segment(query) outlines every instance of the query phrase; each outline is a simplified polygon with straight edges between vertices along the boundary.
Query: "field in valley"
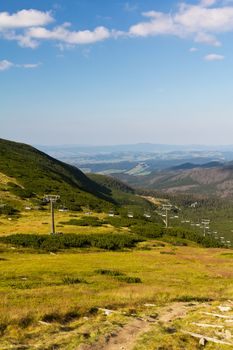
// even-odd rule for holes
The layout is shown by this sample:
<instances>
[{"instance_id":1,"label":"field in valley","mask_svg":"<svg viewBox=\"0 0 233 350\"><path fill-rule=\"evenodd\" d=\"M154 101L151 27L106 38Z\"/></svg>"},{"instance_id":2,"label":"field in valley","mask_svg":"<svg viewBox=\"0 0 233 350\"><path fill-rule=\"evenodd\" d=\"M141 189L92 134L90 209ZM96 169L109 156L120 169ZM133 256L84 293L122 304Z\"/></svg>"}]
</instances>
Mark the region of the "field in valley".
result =
<instances>
[{"instance_id":1,"label":"field in valley","mask_svg":"<svg viewBox=\"0 0 233 350\"><path fill-rule=\"evenodd\" d=\"M1 275L0 282L0 315L1 349L129 349L141 350L148 349L199 349L199 339L184 332L190 332L207 336L224 343L218 345L209 340L205 349L225 349L232 348L229 332L233 331L233 313L231 309L233 297L233 252L227 249L208 249L202 248L191 242L188 246L178 246L151 239L139 243L133 248L116 251L106 251L92 247L51 252L40 251L30 248L17 247L0 243L0 254ZM22 214L21 218L11 220L1 217L1 235L16 233L48 233L50 220L49 211L36 214L31 212ZM127 231L127 228L115 228L109 224L98 227L64 225L57 228L65 233L107 233ZM56 212L56 222L66 222L73 218L79 219L84 213L77 214ZM217 308L222 305L228 306L228 312L222 312ZM222 318L202 313L222 314ZM92 214L102 219L105 214ZM198 324L213 325L204 328Z\"/></svg>"}]
</instances>

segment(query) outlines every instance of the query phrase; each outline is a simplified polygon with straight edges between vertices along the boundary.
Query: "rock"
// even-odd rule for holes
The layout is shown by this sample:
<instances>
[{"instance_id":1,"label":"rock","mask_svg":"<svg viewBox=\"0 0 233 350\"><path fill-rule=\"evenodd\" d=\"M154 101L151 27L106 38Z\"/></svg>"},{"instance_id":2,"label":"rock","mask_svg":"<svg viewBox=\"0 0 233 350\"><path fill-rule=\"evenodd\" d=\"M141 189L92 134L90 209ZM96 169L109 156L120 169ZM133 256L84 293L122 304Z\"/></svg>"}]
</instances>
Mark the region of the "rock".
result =
<instances>
[{"instance_id":1,"label":"rock","mask_svg":"<svg viewBox=\"0 0 233 350\"><path fill-rule=\"evenodd\" d=\"M86 332L84 332L83 331L82 336L86 339L90 338L90 333Z\"/></svg>"},{"instance_id":2,"label":"rock","mask_svg":"<svg viewBox=\"0 0 233 350\"><path fill-rule=\"evenodd\" d=\"M204 337L200 339L199 343L201 346L205 346L207 342L207 341Z\"/></svg>"},{"instance_id":3,"label":"rock","mask_svg":"<svg viewBox=\"0 0 233 350\"><path fill-rule=\"evenodd\" d=\"M113 332L109 335L111 335L111 337L117 337L117 333Z\"/></svg>"},{"instance_id":4,"label":"rock","mask_svg":"<svg viewBox=\"0 0 233 350\"><path fill-rule=\"evenodd\" d=\"M222 312L232 311L230 310L233 309L229 306L218 306L218 309Z\"/></svg>"},{"instance_id":5,"label":"rock","mask_svg":"<svg viewBox=\"0 0 233 350\"><path fill-rule=\"evenodd\" d=\"M152 314L150 314L149 317L153 319L157 319L159 315L156 313Z\"/></svg>"},{"instance_id":6,"label":"rock","mask_svg":"<svg viewBox=\"0 0 233 350\"><path fill-rule=\"evenodd\" d=\"M98 309L101 310L104 314L104 315L108 316L114 313L115 311L107 309L101 308Z\"/></svg>"},{"instance_id":7,"label":"rock","mask_svg":"<svg viewBox=\"0 0 233 350\"><path fill-rule=\"evenodd\" d=\"M171 334L173 334L177 332L177 329L174 327L169 327L165 328L166 333Z\"/></svg>"},{"instance_id":8,"label":"rock","mask_svg":"<svg viewBox=\"0 0 233 350\"><path fill-rule=\"evenodd\" d=\"M51 324L47 322L39 320L38 323L42 325L50 326Z\"/></svg>"},{"instance_id":9,"label":"rock","mask_svg":"<svg viewBox=\"0 0 233 350\"><path fill-rule=\"evenodd\" d=\"M226 338L224 339L230 340L232 337L232 335L230 331L228 330L226 330L225 333L224 337Z\"/></svg>"}]
</instances>

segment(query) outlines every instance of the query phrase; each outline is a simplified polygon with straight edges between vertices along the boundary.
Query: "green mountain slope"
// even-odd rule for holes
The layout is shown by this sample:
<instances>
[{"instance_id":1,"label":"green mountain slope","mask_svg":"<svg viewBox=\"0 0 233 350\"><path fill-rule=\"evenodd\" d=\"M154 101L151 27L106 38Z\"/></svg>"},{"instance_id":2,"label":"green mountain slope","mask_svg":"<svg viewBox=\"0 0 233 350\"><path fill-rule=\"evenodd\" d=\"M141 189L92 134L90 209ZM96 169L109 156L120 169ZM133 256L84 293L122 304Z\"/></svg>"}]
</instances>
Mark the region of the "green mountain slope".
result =
<instances>
[{"instance_id":1,"label":"green mountain slope","mask_svg":"<svg viewBox=\"0 0 233 350\"><path fill-rule=\"evenodd\" d=\"M57 160L38 150L28 145L20 143L0 139L0 207L2 202L12 204L16 207L21 208L27 204L41 205L44 194L59 194L61 198L59 205L67 206L72 210L77 210L81 207L87 206L91 209L96 210L107 210L116 205L120 206L125 205L138 205L143 207L147 207L151 204L134 194L134 190L120 181L109 177L94 175L91 174L88 176L84 174L77 168Z\"/></svg>"},{"instance_id":2,"label":"green mountain slope","mask_svg":"<svg viewBox=\"0 0 233 350\"><path fill-rule=\"evenodd\" d=\"M88 205L92 208L102 208L116 203L115 199L112 197L110 189L97 183L86 176L77 168L59 161L28 145L0 139L0 187L4 200L8 199L20 199L22 200L29 199L33 201L43 198L44 193L58 193L61 197L62 204L71 206L74 209L80 206Z\"/></svg>"}]
</instances>

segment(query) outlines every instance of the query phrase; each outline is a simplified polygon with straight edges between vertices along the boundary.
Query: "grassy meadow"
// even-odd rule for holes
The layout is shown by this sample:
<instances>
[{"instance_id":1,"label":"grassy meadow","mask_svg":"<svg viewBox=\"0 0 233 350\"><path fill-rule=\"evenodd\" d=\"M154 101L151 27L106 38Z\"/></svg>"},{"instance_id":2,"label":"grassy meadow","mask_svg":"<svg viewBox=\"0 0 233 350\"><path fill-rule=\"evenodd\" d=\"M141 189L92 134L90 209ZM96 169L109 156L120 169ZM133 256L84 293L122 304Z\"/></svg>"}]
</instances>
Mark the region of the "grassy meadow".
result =
<instances>
[{"instance_id":1,"label":"grassy meadow","mask_svg":"<svg viewBox=\"0 0 233 350\"><path fill-rule=\"evenodd\" d=\"M212 248L206 249L186 240L187 246L176 245L176 237L172 243L166 243L166 236L163 240L150 238L138 243L133 247L114 251L104 250L96 247L74 248L52 252L0 243L0 350L9 349L68 349L108 349L107 344L110 339L138 322L142 323L139 328L145 331L138 334L135 344L128 345L128 349L142 350L167 349L199 349L198 340L184 333L182 329L192 331L196 330L193 322L203 321L199 310L212 311L219 305L233 299L233 252L228 249ZM109 215L102 213L94 213L87 215L83 212L78 213L56 211L55 215L57 231L61 231L65 234L72 233L89 235L130 233L130 227L117 227L105 222ZM20 217L0 217L1 237L17 233L36 234L48 234L50 230L50 214L48 210L21 212ZM228 349L229 345L216 345L209 342L206 349ZM85 216L94 225L78 226L78 222L84 222ZM186 311L182 317L173 312L173 308ZM173 317L169 319L164 318L165 308ZM233 327L233 323L226 326L229 331ZM214 335L208 329L209 337ZM167 327L176 330L170 332ZM103 223L98 227L99 221Z\"/></svg>"},{"instance_id":2,"label":"grassy meadow","mask_svg":"<svg viewBox=\"0 0 233 350\"><path fill-rule=\"evenodd\" d=\"M51 232L51 221L50 212L47 210L43 211L35 211L21 212L20 217L13 216L9 218L10 217L0 217L1 234L7 235L17 233L40 234L46 234ZM80 219L86 214L83 212L73 212L60 212L56 210L55 215L56 230L65 233L75 233L86 234L93 233L93 226L79 226L77 229L77 225L65 225L60 222L67 222L73 219ZM113 227L109 225L104 225L106 226L95 227L94 233L110 233L114 231ZM95 213L94 216L100 219L104 219L107 215L103 213ZM90 215L86 215L87 219Z\"/></svg>"}]
</instances>

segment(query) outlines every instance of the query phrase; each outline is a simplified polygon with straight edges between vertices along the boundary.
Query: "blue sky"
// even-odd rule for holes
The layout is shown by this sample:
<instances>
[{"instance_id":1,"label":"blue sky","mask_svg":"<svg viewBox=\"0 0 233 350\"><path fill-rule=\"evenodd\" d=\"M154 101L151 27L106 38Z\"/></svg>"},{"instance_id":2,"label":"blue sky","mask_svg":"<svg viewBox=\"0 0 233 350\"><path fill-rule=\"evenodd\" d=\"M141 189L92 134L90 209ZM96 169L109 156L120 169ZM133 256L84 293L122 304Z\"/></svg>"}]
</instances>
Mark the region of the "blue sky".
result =
<instances>
[{"instance_id":1,"label":"blue sky","mask_svg":"<svg viewBox=\"0 0 233 350\"><path fill-rule=\"evenodd\" d=\"M233 51L232 47L233 31L233 0L207 0L186 2L150 0L146 1L72 0L67 1L61 0L55 1L45 0L23 1L9 0L0 6L0 95L1 109L0 118L1 132L0 137L35 144L123 144L143 142L178 144L232 144L233 114Z\"/></svg>"}]
</instances>

